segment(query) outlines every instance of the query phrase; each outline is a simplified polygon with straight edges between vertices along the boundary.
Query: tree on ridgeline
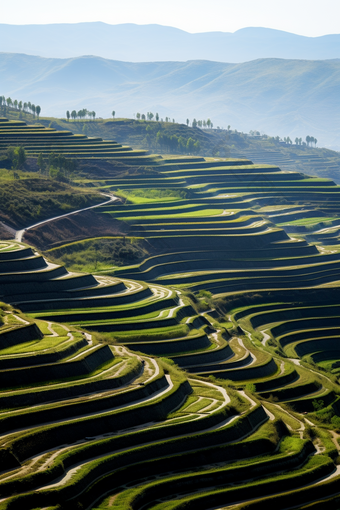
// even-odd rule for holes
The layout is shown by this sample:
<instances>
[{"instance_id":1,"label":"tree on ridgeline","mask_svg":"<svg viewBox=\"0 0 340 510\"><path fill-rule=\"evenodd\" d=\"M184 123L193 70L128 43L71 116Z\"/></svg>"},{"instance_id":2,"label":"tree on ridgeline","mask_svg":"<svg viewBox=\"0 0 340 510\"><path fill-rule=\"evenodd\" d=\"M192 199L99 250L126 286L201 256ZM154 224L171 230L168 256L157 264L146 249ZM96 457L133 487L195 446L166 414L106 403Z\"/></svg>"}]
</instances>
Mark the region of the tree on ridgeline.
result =
<instances>
[{"instance_id":1,"label":"tree on ridgeline","mask_svg":"<svg viewBox=\"0 0 340 510\"><path fill-rule=\"evenodd\" d=\"M192 127L195 128L197 127L197 122L195 118L194 118L192 122Z\"/></svg>"},{"instance_id":2,"label":"tree on ridgeline","mask_svg":"<svg viewBox=\"0 0 340 510\"><path fill-rule=\"evenodd\" d=\"M36 111L36 107L33 103L31 106L31 110L33 114L34 118L35 118Z\"/></svg>"},{"instance_id":3,"label":"tree on ridgeline","mask_svg":"<svg viewBox=\"0 0 340 510\"><path fill-rule=\"evenodd\" d=\"M22 101L19 101L18 106L20 112L22 109L23 104Z\"/></svg>"},{"instance_id":4,"label":"tree on ridgeline","mask_svg":"<svg viewBox=\"0 0 340 510\"><path fill-rule=\"evenodd\" d=\"M141 118L142 120L146 120L145 114L142 114Z\"/></svg>"},{"instance_id":5,"label":"tree on ridgeline","mask_svg":"<svg viewBox=\"0 0 340 510\"><path fill-rule=\"evenodd\" d=\"M14 108L17 109L18 107L18 102L16 98L13 103Z\"/></svg>"},{"instance_id":6,"label":"tree on ridgeline","mask_svg":"<svg viewBox=\"0 0 340 510\"><path fill-rule=\"evenodd\" d=\"M190 122L188 118L187 117L186 122L186 123L188 127Z\"/></svg>"},{"instance_id":7,"label":"tree on ridgeline","mask_svg":"<svg viewBox=\"0 0 340 510\"><path fill-rule=\"evenodd\" d=\"M74 122L77 116L77 113L74 109L71 113L71 117L73 118Z\"/></svg>"},{"instance_id":8,"label":"tree on ridgeline","mask_svg":"<svg viewBox=\"0 0 340 510\"><path fill-rule=\"evenodd\" d=\"M112 112L112 117L114 118L115 117L115 113L117 112L113 111ZM137 115L138 115L138 114L137 113ZM137 116L137 118L138 118L138 117Z\"/></svg>"},{"instance_id":9,"label":"tree on ridgeline","mask_svg":"<svg viewBox=\"0 0 340 510\"><path fill-rule=\"evenodd\" d=\"M138 111L136 115L137 120L140 120L141 116L141 115Z\"/></svg>"},{"instance_id":10,"label":"tree on ridgeline","mask_svg":"<svg viewBox=\"0 0 340 510\"><path fill-rule=\"evenodd\" d=\"M0 98L0 109L2 110L3 97L1 95Z\"/></svg>"},{"instance_id":11,"label":"tree on ridgeline","mask_svg":"<svg viewBox=\"0 0 340 510\"><path fill-rule=\"evenodd\" d=\"M94 122L96 116L96 112L94 111L92 111L92 116Z\"/></svg>"},{"instance_id":12,"label":"tree on ridgeline","mask_svg":"<svg viewBox=\"0 0 340 510\"><path fill-rule=\"evenodd\" d=\"M70 112L67 110L66 114L67 120L68 122L70 119Z\"/></svg>"},{"instance_id":13,"label":"tree on ridgeline","mask_svg":"<svg viewBox=\"0 0 340 510\"><path fill-rule=\"evenodd\" d=\"M39 120L39 116L41 111L41 108L38 104L36 107L36 111L38 120Z\"/></svg>"},{"instance_id":14,"label":"tree on ridgeline","mask_svg":"<svg viewBox=\"0 0 340 510\"><path fill-rule=\"evenodd\" d=\"M9 96L6 100L8 108L9 107L11 107L13 105L12 100Z\"/></svg>"},{"instance_id":15,"label":"tree on ridgeline","mask_svg":"<svg viewBox=\"0 0 340 510\"><path fill-rule=\"evenodd\" d=\"M314 137L314 142L316 148L317 141L316 137L315 139Z\"/></svg>"},{"instance_id":16,"label":"tree on ridgeline","mask_svg":"<svg viewBox=\"0 0 340 510\"><path fill-rule=\"evenodd\" d=\"M159 120L159 115L156 111L155 119L158 123Z\"/></svg>"},{"instance_id":17,"label":"tree on ridgeline","mask_svg":"<svg viewBox=\"0 0 340 510\"><path fill-rule=\"evenodd\" d=\"M153 119L154 115L152 112L147 112L147 119L151 121Z\"/></svg>"},{"instance_id":18,"label":"tree on ridgeline","mask_svg":"<svg viewBox=\"0 0 340 510\"><path fill-rule=\"evenodd\" d=\"M28 105L27 102L24 102L23 107L24 112L26 113Z\"/></svg>"},{"instance_id":19,"label":"tree on ridgeline","mask_svg":"<svg viewBox=\"0 0 340 510\"><path fill-rule=\"evenodd\" d=\"M310 142L311 142L311 138L308 134L306 137L306 142L308 147Z\"/></svg>"}]
</instances>

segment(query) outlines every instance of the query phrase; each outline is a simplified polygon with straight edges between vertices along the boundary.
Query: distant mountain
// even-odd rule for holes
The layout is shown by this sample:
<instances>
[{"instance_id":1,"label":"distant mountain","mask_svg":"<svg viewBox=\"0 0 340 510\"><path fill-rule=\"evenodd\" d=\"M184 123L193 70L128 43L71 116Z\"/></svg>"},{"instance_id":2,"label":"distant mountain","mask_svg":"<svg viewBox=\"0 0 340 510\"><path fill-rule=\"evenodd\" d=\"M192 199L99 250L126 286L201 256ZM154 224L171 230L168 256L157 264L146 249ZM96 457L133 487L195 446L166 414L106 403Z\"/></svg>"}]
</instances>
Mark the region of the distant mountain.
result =
<instances>
[{"instance_id":1,"label":"distant mountain","mask_svg":"<svg viewBox=\"0 0 340 510\"><path fill-rule=\"evenodd\" d=\"M0 24L0 52L22 53L47 57L64 58L92 55L110 59L135 62L205 60L236 63L262 58L277 58L318 60L340 58L340 34L317 37L306 37L282 31L264 28L245 28L232 33L216 32L198 33L192 34L172 27L157 25L143 25L129 24L111 25L100 22L90 23L35 25L16 25Z\"/></svg>"},{"instance_id":2,"label":"distant mountain","mask_svg":"<svg viewBox=\"0 0 340 510\"><path fill-rule=\"evenodd\" d=\"M215 126L225 127L230 124L233 129L244 131L255 130L273 135L296 137L315 136L321 145L338 149L340 145L340 59L324 61L261 59L241 64L230 64L207 61L131 63L108 60L96 57L83 57L68 59L57 59L2 53L0 57L0 95L38 104L42 107L42 115L65 116L66 110L87 108L96 111L97 116L110 117L112 109L116 111L116 116L133 117L135 113L159 112L160 117L171 117L182 123L187 119L211 119Z\"/></svg>"}]
</instances>

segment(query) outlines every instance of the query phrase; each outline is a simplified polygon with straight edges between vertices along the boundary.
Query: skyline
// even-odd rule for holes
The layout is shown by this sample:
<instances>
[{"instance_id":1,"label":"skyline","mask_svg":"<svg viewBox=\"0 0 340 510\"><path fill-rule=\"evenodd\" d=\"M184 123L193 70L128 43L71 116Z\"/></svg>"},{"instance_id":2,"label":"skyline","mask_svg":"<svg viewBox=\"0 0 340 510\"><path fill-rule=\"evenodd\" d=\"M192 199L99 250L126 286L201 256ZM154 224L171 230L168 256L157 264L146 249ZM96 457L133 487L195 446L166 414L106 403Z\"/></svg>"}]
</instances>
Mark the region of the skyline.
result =
<instances>
[{"instance_id":1,"label":"skyline","mask_svg":"<svg viewBox=\"0 0 340 510\"><path fill-rule=\"evenodd\" d=\"M170 4L163 5L156 0L146 0L142 3L137 0L126 0L123 4L115 0L97 0L95 7L91 0L59 0L58 7L54 7L42 0L31 0L28 9L26 0L13 0L2 7L1 16L1 23L15 25L65 23L77 23L99 21L113 25L132 23L139 25L155 24L174 27L190 33L210 32L214 31L227 32L233 32L248 27L262 27L280 30L310 37L339 33L338 17L340 13L340 6L338 0L324 0L321 11L319 2L315 0L301 0L297 3L293 0L286 0L284 7L281 2L270 0L239 0L236 6L232 0L211 0L210 4L202 0L175 0Z\"/></svg>"}]
</instances>

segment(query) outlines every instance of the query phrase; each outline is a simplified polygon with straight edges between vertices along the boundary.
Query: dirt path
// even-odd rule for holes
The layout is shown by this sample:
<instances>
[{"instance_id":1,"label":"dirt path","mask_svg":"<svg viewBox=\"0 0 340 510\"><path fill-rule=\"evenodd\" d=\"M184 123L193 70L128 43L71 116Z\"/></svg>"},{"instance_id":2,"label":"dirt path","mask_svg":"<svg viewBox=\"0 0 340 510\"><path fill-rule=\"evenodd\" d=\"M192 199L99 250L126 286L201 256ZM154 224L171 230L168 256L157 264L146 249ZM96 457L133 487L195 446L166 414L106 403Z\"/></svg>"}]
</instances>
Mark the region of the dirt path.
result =
<instances>
[{"instance_id":1,"label":"dirt path","mask_svg":"<svg viewBox=\"0 0 340 510\"><path fill-rule=\"evenodd\" d=\"M48 219L42 221L29 226L24 229L16 231L15 234L15 240L19 242L23 242L22 241L25 231L29 230L33 228L49 222L75 214L81 212L92 209L97 208L103 205L106 205L110 203L119 199L119 197L114 196L110 194L104 194L102 193L103 196L109 197L109 200L102 202L98 204L81 209L74 211L61 215Z\"/></svg>"}]
</instances>

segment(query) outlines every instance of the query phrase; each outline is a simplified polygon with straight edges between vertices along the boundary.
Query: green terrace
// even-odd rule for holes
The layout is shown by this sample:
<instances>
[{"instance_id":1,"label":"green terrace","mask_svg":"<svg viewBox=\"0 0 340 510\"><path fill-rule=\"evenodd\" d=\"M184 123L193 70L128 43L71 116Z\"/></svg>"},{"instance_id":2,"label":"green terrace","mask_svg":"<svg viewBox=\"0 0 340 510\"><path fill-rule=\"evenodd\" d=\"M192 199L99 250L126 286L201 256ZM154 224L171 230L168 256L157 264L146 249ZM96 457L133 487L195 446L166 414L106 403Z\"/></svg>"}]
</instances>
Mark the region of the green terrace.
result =
<instances>
[{"instance_id":1,"label":"green terrace","mask_svg":"<svg viewBox=\"0 0 340 510\"><path fill-rule=\"evenodd\" d=\"M238 500L241 493L250 499L281 490L286 500L292 490L302 491L308 482L310 489L304 499L315 498L315 486L329 487L335 467L333 460L336 450L329 436L321 432L314 444L303 431L303 418L293 417L279 405L263 405L246 391L232 385L193 376L187 377L166 360L136 354L119 345L101 346L96 337L59 325L53 321L40 319L36 322L20 313L22 324L20 335L13 326L12 338L25 349L22 334L31 335L33 343L27 351L27 366L12 366L21 385L9 387L0 395L0 428L3 434L1 456L3 469L0 475L0 509L54 507L69 509L82 505L93 508L110 508L113 500L123 509L131 501L134 507L176 505L211 497L223 504ZM75 350L69 364L76 364L80 367L86 353L93 358L85 374L78 367L70 381L63 359L56 361L53 369L33 346L43 342L52 355L53 343L59 346L60 334L66 331L71 335ZM18 313L7 306L4 310L8 318ZM79 334L86 346L77 346L75 337ZM26 381L23 375L25 370L32 371L33 377ZM253 482L261 476L260 491ZM282 488L294 476L294 483ZM20 430L15 428L20 415ZM34 366L31 358L36 353ZM3 335L0 327L0 341Z\"/></svg>"},{"instance_id":2,"label":"green terrace","mask_svg":"<svg viewBox=\"0 0 340 510\"><path fill-rule=\"evenodd\" d=\"M302 490L308 480L311 495L320 480L328 487L335 469L333 459L337 453L330 436L325 432L311 443L301 413L307 411L312 415L314 400L335 406L337 401L334 385L312 376L302 367L296 367L244 335L224 328L213 318L214 312L198 313L184 294L156 284L147 285L130 280L96 276L77 287L79 275L68 274L47 280L49 292L41 300L40 273L50 264L21 244L3 243L0 256L4 269L1 274L4 284L19 274L23 277L20 307L32 312L27 316L7 306L2 309L0 364L0 428L4 434L1 454L3 470L0 476L0 508L34 508L54 505L67 509L79 504L106 509L112 500L125 502L142 493L143 506L149 497L156 505L190 500L215 494L226 505L233 491L245 491L250 499L259 495L250 479L261 473L264 494L294 473L295 490ZM186 480L178 499L178 479ZM152 357L165 355L172 358L173 362ZM256 396L250 396L248 386L256 388ZM184 368L189 376L174 367L172 362ZM269 397L276 402L270 408L265 401ZM39 261L36 268L30 265L35 258ZM19 415L21 423L20 431L16 428ZM20 273L14 270L20 260Z\"/></svg>"},{"instance_id":3,"label":"green terrace","mask_svg":"<svg viewBox=\"0 0 340 510\"><path fill-rule=\"evenodd\" d=\"M73 241L48 250L45 257L27 245L13 241L0 242L0 357L0 460L0 510L91 508L95 509L256 508L268 501L282 508L323 503L325 496L335 502L339 491L340 390L339 304L340 254L319 242L289 232L285 226L305 227L311 220L337 221L339 210L338 187L330 180L309 178L297 172L285 173L273 165L253 165L249 159L157 158L146 155L153 163L150 173L115 175L86 183L124 198L101 207L95 213L125 223L124 245L143 247L129 265L112 264L111 268L91 274L64 268L62 260L86 240ZM123 147L100 141L40 127L26 138L31 155L63 145L65 154L102 154L119 154ZM0 121L0 141L21 135L31 129L25 123ZM101 238L90 237L85 245L94 248ZM330 240L337 236L336 225L331 225ZM58 264L52 256L58 251Z\"/></svg>"},{"instance_id":4,"label":"green terrace","mask_svg":"<svg viewBox=\"0 0 340 510\"><path fill-rule=\"evenodd\" d=\"M9 146L23 146L26 152L29 157L37 157L40 153L45 156L52 152L59 153L67 157L87 159L88 158L95 158L99 159L104 158L128 158L129 164L133 164L135 157L137 162L153 160L148 157L148 152L144 150L133 150L129 147L125 147L114 141L104 141L99 138L89 138L84 135L75 135L70 131L60 131L35 124L31 126L22 121L11 121L4 118L0 118L0 149L5 150Z\"/></svg>"}]
</instances>

